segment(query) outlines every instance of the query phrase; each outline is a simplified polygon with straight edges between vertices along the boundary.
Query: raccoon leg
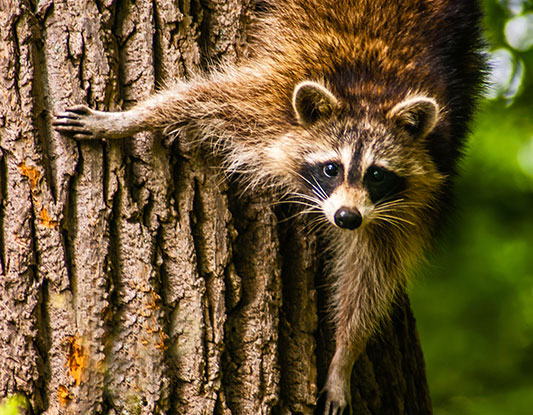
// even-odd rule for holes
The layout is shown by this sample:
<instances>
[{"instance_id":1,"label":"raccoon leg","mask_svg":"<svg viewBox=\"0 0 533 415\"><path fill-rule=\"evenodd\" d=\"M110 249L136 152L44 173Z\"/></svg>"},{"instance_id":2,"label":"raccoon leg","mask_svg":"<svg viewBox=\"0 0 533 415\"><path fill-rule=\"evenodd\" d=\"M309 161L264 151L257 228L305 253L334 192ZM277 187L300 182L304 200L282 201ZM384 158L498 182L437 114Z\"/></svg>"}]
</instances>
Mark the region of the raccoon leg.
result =
<instances>
[{"instance_id":1,"label":"raccoon leg","mask_svg":"<svg viewBox=\"0 0 533 415\"><path fill-rule=\"evenodd\" d=\"M85 140L109 138L115 139L129 136L143 129L140 120L135 111L115 112L106 112L93 110L84 105L78 105L66 109L65 111L55 115L52 124L57 131L72 136L74 139Z\"/></svg>"},{"instance_id":2,"label":"raccoon leg","mask_svg":"<svg viewBox=\"0 0 533 415\"><path fill-rule=\"evenodd\" d=\"M397 272L372 258L372 252L368 249L362 249L365 243L361 243L358 250L350 253L342 260L338 258L337 270L340 272L333 301L335 308L336 334L335 332L336 346L334 355L329 367L327 379L320 398L324 403L324 415L339 415L345 413L351 414L351 395L350 382L352 370L355 362L364 349L370 336L377 331L377 327L384 318L389 315L392 302L401 283L401 279L397 277Z\"/></svg>"},{"instance_id":3,"label":"raccoon leg","mask_svg":"<svg viewBox=\"0 0 533 415\"><path fill-rule=\"evenodd\" d=\"M73 106L55 115L52 124L57 131L68 135L75 139L87 140L106 138L116 139L130 136L142 130L163 130L171 141L182 132L191 132L195 139L195 145L210 139L219 146L229 140L247 143L252 136L262 136L259 125L269 125L260 121L264 118L262 108L252 105L258 92L253 90L262 84L249 77L243 79L236 73L229 76L210 80L200 79L189 82L178 82L172 87L158 93L139 103L129 110L122 112L104 112L91 109L84 105ZM248 89L238 88L240 84L246 85Z\"/></svg>"},{"instance_id":4,"label":"raccoon leg","mask_svg":"<svg viewBox=\"0 0 533 415\"><path fill-rule=\"evenodd\" d=\"M326 383L320 394L318 406L323 415L339 415L343 414L352 415L350 379L353 367L355 361L360 352L354 345L346 344L341 344L337 340L336 350L328 371Z\"/></svg>"},{"instance_id":5,"label":"raccoon leg","mask_svg":"<svg viewBox=\"0 0 533 415\"><path fill-rule=\"evenodd\" d=\"M192 109L201 114L201 107L195 100L194 88L190 88L187 83L179 83L175 87L156 94L146 100L139 103L131 109L123 112L106 112L91 109L84 105L79 105L68 108L64 111L55 115L52 124L57 131L70 135L73 139L87 140L107 138L116 139L130 136L142 130L153 130L165 127L175 122L187 123Z\"/></svg>"}]
</instances>

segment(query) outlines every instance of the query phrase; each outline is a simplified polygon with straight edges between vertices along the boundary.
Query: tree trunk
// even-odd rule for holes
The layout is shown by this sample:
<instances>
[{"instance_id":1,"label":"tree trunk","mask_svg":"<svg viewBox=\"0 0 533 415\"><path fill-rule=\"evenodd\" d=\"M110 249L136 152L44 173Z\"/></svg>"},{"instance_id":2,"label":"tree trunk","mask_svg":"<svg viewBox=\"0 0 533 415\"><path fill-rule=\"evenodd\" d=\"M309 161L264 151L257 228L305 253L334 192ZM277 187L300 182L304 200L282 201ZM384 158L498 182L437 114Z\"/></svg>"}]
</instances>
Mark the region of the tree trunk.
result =
<instances>
[{"instance_id":1,"label":"tree trunk","mask_svg":"<svg viewBox=\"0 0 533 415\"><path fill-rule=\"evenodd\" d=\"M157 85L220 61L235 62L244 54L254 11L249 0L118 1L60 0L0 0L0 195L0 398L13 394L24 394L30 402L29 413L60 414L311 414L335 344L325 310L327 301L319 257L320 248L304 220L280 220L292 213L274 206L270 194L249 193L239 197L239 189L216 168L216 163L181 148L172 153L161 146L161 137L144 132L134 139L114 142L77 143L51 130L51 114L73 104L86 103L101 110L125 108L153 92ZM352 381L354 414L431 414L431 409L420 347L407 297L399 299L393 318L356 364Z\"/></svg>"}]
</instances>

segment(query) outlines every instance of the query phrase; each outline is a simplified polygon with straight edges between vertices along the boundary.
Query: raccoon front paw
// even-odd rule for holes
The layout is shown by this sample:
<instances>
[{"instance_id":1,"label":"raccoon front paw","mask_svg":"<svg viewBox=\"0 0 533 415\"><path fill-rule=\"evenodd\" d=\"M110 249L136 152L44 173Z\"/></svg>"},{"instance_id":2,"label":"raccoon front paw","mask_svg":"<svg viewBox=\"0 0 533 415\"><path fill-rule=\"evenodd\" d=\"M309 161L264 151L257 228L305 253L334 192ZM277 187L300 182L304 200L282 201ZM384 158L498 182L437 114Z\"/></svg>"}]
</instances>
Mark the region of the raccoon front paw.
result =
<instances>
[{"instance_id":1,"label":"raccoon front paw","mask_svg":"<svg viewBox=\"0 0 533 415\"><path fill-rule=\"evenodd\" d=\"M321 392L318 398L315 413L315 415L352 415L351 398L350 393L343 390L345 388L329 388L326 386Z\"/></svg>"},{"instance_id":2,"label":"raccoon front paw","mask_svg":"<svg viewBox=\"0 0 533 415\"><path fill-rule=\"evenodd\" d=\"M56 131L66 134L77 140L88 140L101 138L105 135L106 113L99 111L93 110L84 105L78 105L69 108L59 114L55 114L52 124Z\"/></svg>"}]
</instances>

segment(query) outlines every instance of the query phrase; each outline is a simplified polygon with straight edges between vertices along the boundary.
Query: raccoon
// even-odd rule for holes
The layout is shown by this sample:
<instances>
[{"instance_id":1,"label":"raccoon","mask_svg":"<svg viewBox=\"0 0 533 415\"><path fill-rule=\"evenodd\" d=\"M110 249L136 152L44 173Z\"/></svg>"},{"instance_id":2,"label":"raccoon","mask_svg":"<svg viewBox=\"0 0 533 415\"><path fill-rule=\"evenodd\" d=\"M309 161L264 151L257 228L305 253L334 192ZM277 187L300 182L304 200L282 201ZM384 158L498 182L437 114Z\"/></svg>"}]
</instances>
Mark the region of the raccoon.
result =
<instances>
[{"instance_id":1,"label":"raccoon","mask_svg":"<svg viewBox=\"0 0 533 415\"><path fill-rule=\"evenodd\" d=\"M350 375L355 361L382 320L388 317L395 296L404 287L411 268L429 247L449 199L451 185L468 128L482 86L485 64L480 27L481 12L477 0L413 0L393 1L365 0L283 0L267 2L250 56L235 66L227 65L208 75L197 75L174 84L125 112L102 112L78 104L54 116L54 129L80 140L129 137L142 130L162 130L168 138L188 141L199 149L220 156L224 170L246 176L248 187L273 187L313 212L319 212L330 226L322 234L331 248L332 256L328 269L333 281L332 315L336 325L336 348L321 395L325 414L337 414L351 410Z\"/></svg>"}]
</instances>

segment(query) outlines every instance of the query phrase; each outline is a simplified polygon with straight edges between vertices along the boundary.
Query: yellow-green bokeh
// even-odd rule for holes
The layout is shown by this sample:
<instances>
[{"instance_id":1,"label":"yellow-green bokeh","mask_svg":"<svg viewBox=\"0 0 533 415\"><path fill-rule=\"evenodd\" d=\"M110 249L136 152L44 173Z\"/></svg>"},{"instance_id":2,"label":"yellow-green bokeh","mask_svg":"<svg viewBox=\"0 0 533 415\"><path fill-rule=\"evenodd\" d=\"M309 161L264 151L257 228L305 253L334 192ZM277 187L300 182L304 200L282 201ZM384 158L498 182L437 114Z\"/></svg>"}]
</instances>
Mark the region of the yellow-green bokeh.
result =
<instances>
[{"instance_id":1,"label":"yellow-green bokeh","mask_svg":"<svg viewBox=\"0 0 533 415\"><path fill-rule=\"evenodd\" d=\"M533 415L533 49L517 51L507 43L504 33L506 22L516 16L533 12L532 2L485 0L487 35L491 49L504 48L524 67L519 88L495 99L485 100L473 125L473 132L457 184L456 213L448 224L437 251L411 287L411 296L425 355L429 382L436 415Z\"/></svg>"}]
</instances>

